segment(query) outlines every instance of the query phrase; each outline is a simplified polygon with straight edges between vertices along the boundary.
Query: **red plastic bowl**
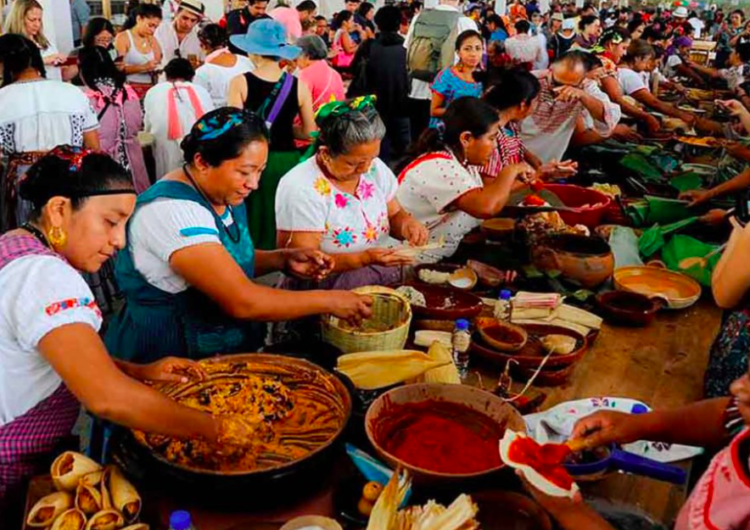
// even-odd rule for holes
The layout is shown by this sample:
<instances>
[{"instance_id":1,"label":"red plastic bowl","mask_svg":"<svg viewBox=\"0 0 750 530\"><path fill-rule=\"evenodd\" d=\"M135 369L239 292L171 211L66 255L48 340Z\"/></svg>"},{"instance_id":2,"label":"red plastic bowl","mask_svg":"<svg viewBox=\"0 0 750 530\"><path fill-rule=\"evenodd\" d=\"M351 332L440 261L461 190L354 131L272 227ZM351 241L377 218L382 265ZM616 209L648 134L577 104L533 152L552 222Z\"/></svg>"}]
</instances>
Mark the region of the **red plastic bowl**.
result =
<instances>
[{"instance_id":1,"label":"red plastic bowl","mask_svg":"<svg viewBox=\"0 0 750 530\"><path fill-rule=\"evenodd\" d=\"M576 211L561 211L560 214L563 220L569 225L574 225L581 224L593 229L602 224L603 218L612 202L611 198L603 193L578 186L563 184L547 184L544 188L558 196L563 203L568 207L575 208ZM593 208L579 208L586 205L598 205Z\"/></svg>"}]
</instances>

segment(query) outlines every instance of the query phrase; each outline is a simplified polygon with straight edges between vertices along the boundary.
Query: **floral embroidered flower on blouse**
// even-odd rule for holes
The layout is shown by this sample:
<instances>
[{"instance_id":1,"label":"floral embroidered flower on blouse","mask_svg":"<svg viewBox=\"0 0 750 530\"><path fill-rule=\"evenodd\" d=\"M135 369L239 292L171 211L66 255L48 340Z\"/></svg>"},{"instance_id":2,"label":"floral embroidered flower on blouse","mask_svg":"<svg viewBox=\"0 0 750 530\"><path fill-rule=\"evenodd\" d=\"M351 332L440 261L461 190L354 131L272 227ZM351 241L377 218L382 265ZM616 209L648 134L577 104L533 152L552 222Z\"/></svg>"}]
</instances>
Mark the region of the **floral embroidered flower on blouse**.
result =
<instances>
[{"instance_id":1,"label":"floral embroidered flower on blouse","mask_svg":"<svg viewBox=\"0 0 750 530\"><path fill-rule=\"evenodd\" d=\"M362 178L357 191L357 195L360 199L365 200L369 200L373 195L375 191L375 185L372 183L367 181Z\"/></svg>"},{"instance_id":2,"label":"floral embroidered flower on blouse","mask_svg":"<svg viewBox=\"0 0 750 530\"><path fill-rule=\"evenodd\" d=\"M350 227L343 228L334 230L333 235L333 239L335 244L340 247L348 247L356 243L357 239L356 235Z\"/></svg>"},{"instance_id":3,"label":"floral embroidered flower on blouse","mask_svg":"<svg viewBox=\"0 0 750 530\"><path fill-rule=\"evenodd\" d=\"M370 244L377 242L380 236L380 233L377 226L372 225L368 224L367 228L362 232L362 235L366 241Z\"/></svg>"},{"instance_id":4,"label":"floral embroidered flower on blouse","mask_svg":"<svg viewBox=\"0 0 750 530\"><path fill-rule=\"evenodd\" d=\"M325 177L321 176L314 182L314 187L318 193L322 196L326 196L330 195L331 191L331 186L329 182Z\"/></svg>"},{"instance_id":5,"label":"floral embroidered flower on blouse","mask_svg":"<svg viewBox=\"0 0 750 530\"><path fill-rule=\"evenodd\" d=\"M335 203L338 208L342 209L346 208L349 202L349 199L345 196L344 195L339 193L340 194L336 194L335 199Z\"/></svg>"}]
</instances>

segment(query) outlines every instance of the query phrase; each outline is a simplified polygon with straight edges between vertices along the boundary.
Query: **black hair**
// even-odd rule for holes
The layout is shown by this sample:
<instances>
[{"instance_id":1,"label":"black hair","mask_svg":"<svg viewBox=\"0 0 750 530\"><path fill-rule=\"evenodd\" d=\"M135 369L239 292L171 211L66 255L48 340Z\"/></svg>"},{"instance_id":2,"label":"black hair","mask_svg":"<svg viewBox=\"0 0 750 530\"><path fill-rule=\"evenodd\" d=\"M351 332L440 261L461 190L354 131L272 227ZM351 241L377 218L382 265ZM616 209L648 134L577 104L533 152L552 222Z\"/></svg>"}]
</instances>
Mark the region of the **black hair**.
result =
<instances>
[{"instance_id":1,"label":"black hair","mask_svg":"<svg viewBox=\"0 0 750 530\"><path fill-rule=\"evenodd\" d=\"M735 51L739 56L743 63L750 63L750 42L740 42L735 46Z\"/></svg>"},{"instance_id":2,"label":"black hair","mask_svg":"<svg viewBox=\"0 0 750 530\"><path fill-rule=\"evenodd\" d=\"M744 12L740 9L735 9L737 10L734 10L730 13L728 18L735 14L739 14L742 20L744 21L745 17L745 16Z\"/></svg>"},{"instance_id":3,"label":"black hair","mask_svg":"<svg viewBox=\"0 0 750 530\"><path fill-rule=\"evenodd\" d=\"M499 15L496 14L489 16L486 21L486 24L491 24L489 23L495 24L496 27L503 30L507 32L507 29L503 20Z\"/></svg>"},{"instance_id":4,"label":"black hair","mask_svg":"<svg viewBox=\"0 0 750 530\"><path fill-rule=\"evenodd\" d=\"M382 32L397 32L400 27L402 17L400 9L393 5L387 5L378 10L375 15L374 21L378 29Z\"/></svg>"},{"instance_id":5,"label":"black hair","mask_svg":"<svg viewBox=\"0 0 750 530\"><path fill-rule=\"evenodd\" d=\"M583 16L580 18L578 26L579 30L583 31L586 27L592 24L599 19L597 16L593 15L586 15L588 16Z\"/></svg>"},{"instance_id":6,"label":"black hair","mask_svg":"<svg viewBox=\"0 0 750 530\"><path fill-rule=\"evenodd\" d=\"M44 77L46 77L46 71L40 50L36 44L24 36L17 34L7 34L0 37L0 62L3 66L3 73L2 86L7 86L13 83L18 75L28 68L34 68Z\"/></svg>"},{"instance_id":7,"label":"black hair","mask_svg":"<svg viewBox=\"0 0 750 530\"><path fill-rule=\"evenodd\" d=\"M109 32L114 38L116 33L112 24L109 20L103 17L92 17L86 25L81 41L84 47L90 47L95 46L95 38L100 34L105 31Z\"/></svg>"},{"instance_id":8,"label":"black hair","mask_svg":"<svg viewBox=\"0 0 750 530\"><path fill-rule=\"evenodd\" d=\"M298 12L314 12L317 10L317 6L313 0L303 0L300 4L295 7Z\"/></svg>"},{"instance_id":9,"label":"black hair","mask_svg":"<svg viewBox=\"0 0 750 530\"><path fill-rule=\"evenodd\" d=\"M634 33L640 26L645 26L646 24L643 20L643 19L637 17L628 23L627 29L630 34ZM645 29L644 27L644 31L645 33Z\"/></svg>"},{"instance_id":10,"label":"black hair","mask_svg":"<svg viewBox=\"0 0 750 530\"><path fill-rule=\"evenodd\" d=\"M318 22L322 20L328 23L328 21L326 17L322 15L317 15L316 17L315 15L315 20Z\"/></svg>"},{"instance_id":11,"label":"black hair","mask_svg":"<svg viewBox=\"0 0 750 530\"><path fill-rule=\"evenodd\" d=\"M458 35L455 45L455 50L458 51L463 45L466 41L472 38L476 38L483 42L482 37L480 33L474 30L467 30Z\"/></svg>"},{"instance_id":12,"label":"black hair","mask_svg":"<svg viewBox=\"0 0 750 530\"><path fill-rule=\"evenodd\" d=\"M655 41L663 40L664 36L661 32L652 26L647 26L644 31L641 38L645 40L651 39Z\"/></svg>"},{"instance_id":13,"label":"black hair","mask_svg":"<svg viewBox=\"0 0 750 530\"><path fill-rule=\"evenodd\" d=\"M351 12L346 10L342 10L334 16L334 26L338 28L342 26L346 22L347 22L355 16Z\"/></svg>"},{"instance_id":14,"label":"black hair","mask_svg":"<svg viewBox=\"0 0 750 530\"><path fill-rule=\"evenodd\" d=\"M217 167L226 161L238 158L246 147L253 142L263 142L268 143L269 133L264 120L255 113L243 111L229 107L223 107L206 113L193 127L190 132L182 141L180 146L183 153L184 161L189 164L193 162L196 155L200 154L202 159L212 167ZM199 127L214 120L220 124L232 119L239 114L243 115L241 123L229 128L223 133L214 138L202 139L206 132Z\"/></svg>"},{"instance_id":15,"label":"black hair","mask_svg":"<svg viewBox=\"0 0 750 530\"><path fill-rule=\"evenodd\" d=\"M366 2L362 2L359 7L358 6L357 12L360 16L364 17L371 11L375 8L372 3Z\"/></svg>"},{"instance_id":16,"label":"black hair","mask_svg":"<svg viewBox=\"0 0 750 530\"><path fill-rule=\"evenodd\" d=\"M31 219L36 220L40 217L42 210L51 198L60 196L70 198L74 210L79 209L91 195L110 190L134 191L133 179L128 172L108 155L101 153L91 153L84 157L78 170L70 162L56 155L55 151L60 149L73 150L70 146L59 146L36 162L26 173L20 185L19 193L21 198L31 202L33 206Z\"/></svg>"},{"instance_id":17,"label":"black hair","mask_svg":"<svg viewBox=\"0 0 750 530\"><path fill-rule=\"evenodd\" d=\"M207 25L200 30L198 35L200 40L212 49L218 49L226 46L228 42L228 34L226 29L217 24L212 23Z\"/></svg>"},{"instance_id":18,"label":"black hair","mask_svg":"<svg viewBox=\"0 0 750 530\"><path fill-rule=\"evenodd\" d=\"M248 6L251 6L260 3L267 3L270 1L268 0L248 0Z\"/></svg>"},{"instance_id":19,"label":"black hair","mask_svg":"<svg viewBox=\"0 0 750 530\"><path fill-rule=\"evenodd\" d=\"M541 87L540 83L536 76L525 70L521 69L505 71L494 80L495 81L484 94L483 100L499 111L519 106L522 103L530 104L537 96Z\"/></svg>"},{"instance_id":20,"label":"black hair","mask_svg":"<svg viewBox=\"0 0 750 530\"><path fill-rule=\"evenodd\" d=\"M520 20L515 23L515 28L518 33L528 33L531 27L530 23L526 20Z\"/></svg>"},{"instance_id":21,"label":"black hair","mask_svg":"<svg viewBox=\"0 0 750 530\"><path fill-rule=\"evenodd\" d=\"M192 81L195 75L195 71L189 60L182 58L174 58L165 66L164 71L167 80L181 79L187 81Z\"/></svg>"},{"instance_id":22,"label":"black hair","mask_svg":"<svg viewBox=\"0 0 750 530\"><path fill-rule=\"evenodd\" d=\"M462 150L460 139L461 134L468 132L475 137L484 136L499 119L498 112L491 105L475 97L463 97L452 102L443 116L444 129L442 133L437 129L429 128L422 133L417 142L410 147L406 162L400 166L399 171L403 169L408 162L424 154L449 149L455 153L460 154Z\"/></svg>"},{"instance_id":23,"label":"black hair","mask_svg":"<svg viewBox=\"0 0 750 530\"><path fill-rule=\"evenodd\" d=\"M124 86L126 77L124 73L118 69L107 50L102 47L96 46L85 47L80 50L78 60L79 64L80 74L84 82L91 88L96 88L94 83L101 80L111 80L114 84L116 88L122 90Z\"/></svg>"},{"instance_id":24,"label":"black hair","mask_svg":"<svg viewBox=\"0 0 750 530\"><path fill-rule=\"evenodd\" d=\"M630 39L630 35L628 31L622 28L616 27L611 27L604 30L597 43L598 45L603 47L613 41L618 37L624 41Z\"/></svg>"},{"instance_id":25,"label":"black hair","mask_svg":"<svg viewBox=\"0 0 750 530\"><path fill-rule=\"evenodd\" d=\"M642 58L655 56L655 50L653 46L643 39L636 39L631 42L625 55L622 60L627 63L629 63L639 58Z\"/></svg>"},{"instance_id":26,"label":"black hair","mask_svg":"<svg viewBox=\"0 0 750 530\"><path fill-rule=\"evenodd\" d=\"M123 30L129 30L136 26L138 18L157 18L161 20L163 17L162 11L159 6L152 4L148 4L138 3L136 6L128 11L128 18L123 26Z\"/></svg>"}]
</instances>

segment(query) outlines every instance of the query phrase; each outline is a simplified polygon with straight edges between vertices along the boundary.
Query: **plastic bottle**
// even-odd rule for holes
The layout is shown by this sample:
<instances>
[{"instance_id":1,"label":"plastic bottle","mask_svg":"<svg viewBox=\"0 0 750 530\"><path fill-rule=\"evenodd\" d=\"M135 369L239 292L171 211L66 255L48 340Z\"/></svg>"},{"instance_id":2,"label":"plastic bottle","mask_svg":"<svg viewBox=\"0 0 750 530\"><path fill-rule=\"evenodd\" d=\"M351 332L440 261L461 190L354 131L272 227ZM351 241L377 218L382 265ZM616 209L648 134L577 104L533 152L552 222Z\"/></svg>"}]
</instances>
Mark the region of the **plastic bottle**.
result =
<instances>
[{"instance_id":1,"label":"plastic bottle","mask_svg":"<svg viewBox=\"0 0 750 530\"><path fill-rule=\"evenodd\" d=\"M462 379L468 375L469 359L469 350L471 342L471 333L469 327L469 320L461 319L455 322L455 326L452 337L453 355L454 362Z\"/></svg>"},{"instance_id":2,"label":"plastic bottle","mask_svg":"<svg viewBox=\"0 0 750 530\"><path fill-rule=\"evenodd\" d=\"M181 510L173 512L170 516L170 523L169 530L197 530L192 524L191 516L189 512Z\"/></svg>"},{"instance_id":3,"label":"plastic bottle","mask_svg":"<svg viewBox=\"0 0 750 530\"><path fill-rule=\"evenodd\" d=\"M499 320L505 322L510 322L512 314L512 301L511 303L512 293L508 290L501 290L499 298L495 305L494 316Z\"/></svg>"}]
</instances>

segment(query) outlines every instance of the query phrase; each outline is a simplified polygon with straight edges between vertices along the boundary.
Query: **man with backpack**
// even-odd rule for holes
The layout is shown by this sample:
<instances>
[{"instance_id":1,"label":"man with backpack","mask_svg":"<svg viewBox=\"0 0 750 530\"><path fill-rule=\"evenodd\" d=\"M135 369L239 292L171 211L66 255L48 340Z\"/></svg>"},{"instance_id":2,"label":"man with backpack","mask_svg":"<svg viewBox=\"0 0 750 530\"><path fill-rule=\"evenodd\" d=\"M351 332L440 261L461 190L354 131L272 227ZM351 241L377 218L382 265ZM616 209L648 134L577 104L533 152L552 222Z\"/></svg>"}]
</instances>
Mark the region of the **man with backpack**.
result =
<instances>
[{"instance_id":1,"label":"man with backpack","mask_svg":"<svg viewBox=\"0 0 750 530\"><path fill-rule=\"evenodd\" d=\"M409 111L412 137L415 141L428 126L430 117L430 105L432 97L430 86L438 72L457 62L455 45L458 35L468 30L479 31L476 23L471 19L461 14L458 0L442 0L436 8L425 10L414 18L409 28L405 43L407 51L407 67L410 80Z\"/></svg>"}]
</instances>

